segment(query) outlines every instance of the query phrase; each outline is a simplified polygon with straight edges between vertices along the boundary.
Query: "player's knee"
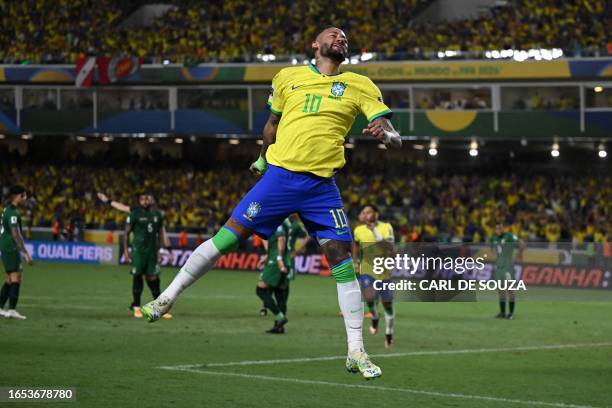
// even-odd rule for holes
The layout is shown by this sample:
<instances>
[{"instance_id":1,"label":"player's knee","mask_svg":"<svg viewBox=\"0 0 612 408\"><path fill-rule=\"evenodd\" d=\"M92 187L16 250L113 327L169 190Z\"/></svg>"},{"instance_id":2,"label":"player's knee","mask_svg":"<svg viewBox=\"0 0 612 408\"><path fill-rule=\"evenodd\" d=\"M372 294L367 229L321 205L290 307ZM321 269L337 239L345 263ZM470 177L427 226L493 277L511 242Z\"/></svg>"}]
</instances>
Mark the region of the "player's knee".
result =
<instances>
[{"instance_id":1,"label":"player's knee","mask_svg":"<svg viewBox=\"0 0 612 408\"><path fill-rule=\"evenodd\" d=\"M375 297L375 292L373 288L371 287L369 287L362 290L364 298L364 299L368 304L369 306L371 303L372 307L374 305Z\"/></svg>"},{"instance_id":2,"label":"player's knee","mask_svg":"<svg viewBox=\"0 0 612 408\"><path fill-rule=\"evenodd\" d=\"M257 286L256 289L256 294L260 299L265 300L265 295L267 291L267 287L263 287Z\"/></svg>"},{"instance_id":3,"label":"player's knee","mask_svg":"<svg viewBox=\"0 0 612 408\"><path fill-rule=\"evenodd\" d=\"M327 260L330 265L337 265L344 262L347 258L351 260L351 264L352 263L350 242L346 241L330 240L321 246L325 254ZM354 267L352 264L351 268L354 272Z\"/></svg>"}]
</instances>

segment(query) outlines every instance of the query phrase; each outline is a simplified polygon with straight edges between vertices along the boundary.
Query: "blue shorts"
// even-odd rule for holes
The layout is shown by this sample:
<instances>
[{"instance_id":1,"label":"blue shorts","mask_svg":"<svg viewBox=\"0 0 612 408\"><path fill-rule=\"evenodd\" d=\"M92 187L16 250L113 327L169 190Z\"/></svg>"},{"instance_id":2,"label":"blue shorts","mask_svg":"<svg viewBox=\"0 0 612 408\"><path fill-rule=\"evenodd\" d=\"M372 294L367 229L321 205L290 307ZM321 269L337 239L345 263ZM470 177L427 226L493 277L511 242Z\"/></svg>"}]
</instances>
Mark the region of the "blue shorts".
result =
<instances>
[{"instance_id":1,"label":"blue shorts","mask_svg":"<svg viewBox=\"0 0 612 408\"><path fill-rule=\"evenodd\" d=\"M320 239L330 239L344 241L353 241L348 221L344 212L340 193L333 178L323 178L310 174L293 172L270 164L264 175L246 195L232 212L232 217L242 225L265 239L271 235L287 216L293 213L298 213L305 225L310 235Z\"/></svg>"},{"instance_id":2,"label":"blue shorts","mask_svg":"<svg viewBox=\"0 0 612 408\"><path fill-rule=\"evenodd\" d=\"M360 274L358 279L362 290L365 290L366 288L373 287L374 283L377 279L369 275L364 274ZM386 289L378 290L374 289L376 293L377 297L379 297L384 302L393 302L393 292L385 288ZM387 283L392 282L389 280L382 280L381 282Z\"/></svg>"}]
</instances>

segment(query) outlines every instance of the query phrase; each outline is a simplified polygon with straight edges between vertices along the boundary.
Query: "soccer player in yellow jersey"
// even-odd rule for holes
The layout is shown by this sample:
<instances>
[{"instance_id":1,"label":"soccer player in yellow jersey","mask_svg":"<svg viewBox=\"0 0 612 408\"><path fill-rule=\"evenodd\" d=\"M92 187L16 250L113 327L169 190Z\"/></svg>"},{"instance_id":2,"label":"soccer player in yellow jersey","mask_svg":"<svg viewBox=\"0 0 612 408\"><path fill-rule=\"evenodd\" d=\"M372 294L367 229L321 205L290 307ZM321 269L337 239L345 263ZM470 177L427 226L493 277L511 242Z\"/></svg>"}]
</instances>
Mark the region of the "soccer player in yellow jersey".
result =
<instances>
[{"instance_id":1,"label":"soccer player in yellow jersey","mask_svg":"<svg viewBox=\"0 0 612 408\"><path fill-rule=\"evenodd\" d=\"M378 299L382 300L385 318L385 347L390 348L393 344L393 326L394 322L393 293L388 290L375 290L374 281L387 281L391 279L391 271L387 270L380 274L375 273L373 268L374 258L394 256L394 232L391 224L379 221L379 212L376 206L372 204L367 204L362 208L359 219L363 219L363 224L354 229L353 256L355 267L359 274L359 282L366 302L372 315L370 331L374 336L378 332L379 314L377 308Z\"/></svg>"},{"instance_id":2,"label":"soccer player in yellow jersey","mask_svg":"<svg viewBox=\"0 0 612 408\"><path fill-rule=\"evenodd\" d=\"M370 121L363 132L386 144L401 147L401 138L389 121L391 110L383 103L380 90L366 77L352 72L340 72L340 65L348 56L348 40L342 29L331 27L322 31L312 43L316 60L315 65L284 68L274 77L269 102L271 113L263 131L263 144L259 159L251 165L251 172L262 177L235 208L230 218L214 237L196 249L170 285L157 299L141 308L143 313L151 322L157 320L169 310L181 292L214 266L219 257L237 247L239 242L254 233L267 240L286 217L293 213L298 213L310 234L316 237L331 267L332 273L336 280L339 304L343 314L348 341L347 370L354 373L359 372L367 379L379 377L382 370L371 362L364 350L362 336L363 307L360 290L351 256L351 232L344 212L340 193L335 183L334 174L345 165L344 150L345 137L360 112Z\"/></svg>"}]
</instances>

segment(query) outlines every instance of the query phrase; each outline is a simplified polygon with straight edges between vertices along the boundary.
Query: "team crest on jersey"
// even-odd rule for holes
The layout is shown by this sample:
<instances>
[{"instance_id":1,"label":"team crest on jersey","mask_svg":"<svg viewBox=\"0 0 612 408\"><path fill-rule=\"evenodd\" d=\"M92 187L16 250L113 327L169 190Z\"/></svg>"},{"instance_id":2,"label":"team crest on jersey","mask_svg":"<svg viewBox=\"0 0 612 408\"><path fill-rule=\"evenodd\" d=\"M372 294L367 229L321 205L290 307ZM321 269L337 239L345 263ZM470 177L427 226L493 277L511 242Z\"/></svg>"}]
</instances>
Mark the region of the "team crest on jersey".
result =
<instances>
[{"instance_id":1,"label":"team crest on jersey","mask_svg":"<svg viewBox=\"0 0 612 408\"><path fill-rule=\"evenodd\" d=\"M254 201L249 204L249 205L246 211L246 214L243 214L244 217L250 221L260 213L262 207L260 203Z\"/></svg>"},{"instance_id":2,"label":"team crest on jersey","mask_svg":"<svg viewBox=\"0 0 612 408\"><path fill-rule=\"evenodd\" d=\"M331 90L331 94L336 97L342 97L346 88L347 87L345 83L341 82L333 82L332 85Z\"/></svg>"}]
</instances>

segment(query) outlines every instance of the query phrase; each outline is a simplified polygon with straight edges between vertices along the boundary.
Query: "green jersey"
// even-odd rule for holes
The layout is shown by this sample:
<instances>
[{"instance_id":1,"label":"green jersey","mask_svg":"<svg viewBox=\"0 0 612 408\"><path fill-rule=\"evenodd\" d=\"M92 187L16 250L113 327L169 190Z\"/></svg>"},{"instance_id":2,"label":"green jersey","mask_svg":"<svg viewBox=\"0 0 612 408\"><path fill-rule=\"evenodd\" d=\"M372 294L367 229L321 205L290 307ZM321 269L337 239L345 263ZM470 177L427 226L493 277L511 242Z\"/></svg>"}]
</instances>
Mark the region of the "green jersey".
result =
<instances>
[{"instance_id":1,"label":"green jersey","mask_svg":"<svg viewBox=\"0 0 612 408\"><path fill-rule=\"evenodd\" d=\"M513 262L513 258L514 250L517 246L518 238L511 233L507 232L500 235L493 235L490 241L494 248L497 256L496 261L496 266L510 266Z\"/></svg>"},{"instance_id":2,"label":"green jersey","mask_svg":"<svg viewBox=\"0 0 612 408\"><path fill-rule=\"evenodd\" d=\"M291 256L290 251L288 245L291 227L291 223L289 219L285 219L281 225L279 225L273 235L270 236L268 240L268 249L267 253L268 257L267 267L272 266L276 267L277 263L277 258L279 254L278 247L278 242L279 238L283 237L286 239L285 248L285 253L283 259L286 266L290 266Z\"/></svg>"},{"instance_id":3,"label":"green jersey","mask_svg":"<svg viewBox=\"0 0 612 408\"><path fill-rule=\"evenodd\" d=\"M157 252L160 247L160 236L163 225L163 216L161 212L153 209L147 210L141 207L139 207L130 212L126 222L131 226L133 235L132 246L132 250L143 252Z\"/></svg>"},{"instance_id":4,"label":"green jersey","mask_svg":"<svg viewBox=\"0 0 612 408\"><path fill-rule=\"evenodd\" d=\"M289 233L287 241L287 251L290 255L295 249L295 246L297 239L302 238L307 236L307 232L303 224L300 220L292 220L288 219L290 223ZM294 260L292 256L289 261L293 267Z\"/></svg>"},{"instance_id":5,"label":"green jersey","mask_svg":"<svg viewBox=\"0 0 612 408\"><path fill-rule=\"evenodd\" d=\"M12 228L17 227L21 233L22 229L22 220L17 207L12 204L10 204L4 208L1 216L0 233L0 251L10 252L18 250L17 246L12 234Z\"/></svg>"}]
</instances>

